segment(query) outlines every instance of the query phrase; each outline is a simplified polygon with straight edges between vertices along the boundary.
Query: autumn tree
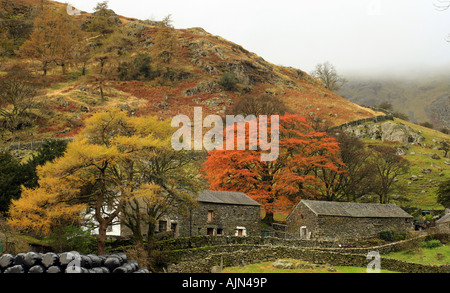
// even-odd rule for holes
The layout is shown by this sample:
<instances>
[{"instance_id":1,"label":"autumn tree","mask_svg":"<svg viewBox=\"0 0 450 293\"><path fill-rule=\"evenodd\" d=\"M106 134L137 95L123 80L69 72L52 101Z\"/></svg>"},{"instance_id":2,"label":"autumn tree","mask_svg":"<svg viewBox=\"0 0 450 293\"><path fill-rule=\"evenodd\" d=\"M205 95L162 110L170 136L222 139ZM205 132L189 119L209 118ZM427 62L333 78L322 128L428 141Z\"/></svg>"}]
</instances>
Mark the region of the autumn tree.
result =
<instances>
[{"instance_id":1,"label":"autumn tree","mask_svg":"<svg viewBox=\"0 0 450 293\"><path fill-rule=\"evenodd\" d=\"M377 145L375 146L371 146L372 154L369 159L370 163L373 167L376 175L371 185L371 190L379 196L379 202L385 204L390 202L390 193L395 189L397 177L408 172L410 165L409 161L396 153L396 148L388 146Z\"/></svg>"},{"instance_id":2,"label":"autumn tree","mask_svg":"<svg viewBox=\"0 0 450 293\"><path fill-rule=\"evenodd\" d=\"M279 157L273 161L261 161L261 154L265 152L261 149L253 150L217 150L211 151L203 167L204 174L213 190L237 191L244 192L261 204L265 211L265 222L273 222L273 214L277 211L284 212L295 205L301 198L320 198L320 191L324 184L313 174L316 168L338 169L334 164L339 148L335 140L324 133L319 133L312 130L304 118L297 115L286 115L280 117L279 134ZM256 135L247 122L246 144L249 144L251 138Z\"/></svg>"},{"instance_id":3,"label":"autumn tree","mask_svg":"<svg viewBox=\"0 0 450 293\"><path fill-rule=\"evenodd\" d=\"M113 33L119 23L119 21L116 15L108 6L108 1L98 2L94 9L93 18L87 25L87 30L92 32L96 32L100 33L105 36Z\"/></svg>"},{"instance_id":4,"label":"autumn tree","mask_svg":"<svg viewBox=\"0 0 450 293\"><path fill-rule=\"evenodd\" d=\"M43 218L34 221L43 223L35 228L48 232L60 220L57 214L51 215L44 211L44 205L49 207L48 201L38 201L39 198L49 197L55 207L55 212L61 203L63 211L67 203L67 209L82 205L94 208L94 219L98 225L98 254L105 254L106 228L116 220L124 205L137 192L149 196L153 195L151 186L138 180L139 176L138 167L141 162L155 156L154 149L170 142L158 138L167 136L166 134L171 128L154 117L129 117L125 111L113 110L104 113L98 113L86 120L86 128L76 137L74 142L69 144L64 156L38 169L39 187L34 189L24 189L22 198L14 203L11 212L12 222L21 227L42 212ZM28 209L23 201L29 201L31 205ZM63 219L65 215L58 214ZM64 189L58 191L59 186Z\"/></svg>"},{"instance_id":5,"label":"autumn tree","mask_svg":"<svg viewBox=\"0 0 450 293\"><path fill-rule=\"evenodd\" d=\"M332 134L339 144L339 154L338 152L339 161L334 164L339 168L335 170L323 168L319 168L315 170L315 174L324 184L322 198L329 201L355 201L362 196L371 192L371 185L376 175L374 167L369 160L371 152L361 140L354 136L343 131L339 131Z\"/></svg>"},{"instance_id":6,"label":"autumn tree","mask_svg":"<svg viewBox=\"0 0 450 293\"><path fill-rule=\"evenodd\" d=\"M326 88L332 91L335 91L339 89L346 81L344 77L340 76L337 72L335 68L331 63L327 62L326 62L322 64L317 64L315 68L311 73L312 76L321 80L324 84Z\"/></svg>"},{"instance_id":7,"label":"autumn tree","mask_svg":"<svg viewBox=\"0 0 450 293\"><path fill-rule=\"evenodd\" d=\"M177 44L175 32L172 24L171 15L168 15L159 23L157 32L154 40L155 46L155 52L157 57L162 63L166 64L170 64L174 56Z\"/></svg>"},{"instance_id":8,"label":"autumn tree","mask_svg":"<svg viewBox=\"0 0 450 293\"><path fill-rule=\"evenodd\" d=\"M20 48L18 53L23 57L35 59L40 61L42 65L41 67L44 75L46 75L51 65L55 64L62 67L63 75L66 71L66 66L70 61L73 56L73 50L75 46L81 39L80 32L80 28L76 25L71 17L67 13L65 8L56 11L46 7L37 18L34 23L34 29L28 39Z\"/></svg>"},{"instance_id":9,"label":"autumn tree","mask_svg":"<svg viewBox=\"0 0 450 293\"><path fill-rule=\"evenodd\" d=\"M28 71L22 66L19 65L14 67L4 76L0 78L0 116L5 119L4 126L12 132L19 128L22 120L29 110L35 107L35 99L38 93L38 85L33 82L33 78L29 71Z\"/></svg>"},{"instance_id":10,"label":"autumn tree","mask_svg":"<svg viewBox=\"0 0 450 293\"><path fill-rule=\"evenodd\" d=\"M203 188L204 183L199 171L199 161L203 157L203 153L188 151L176 151L168 147L156 149L156 155L150 158L141 165L141 179L145 184L149 184L149 189L153 196L145 196L145 190L143 192L137 192L135 196L126 202L123 210L122 223L132 231L135 239L141 241L142 235L147 234L147 241L151 242L153 237L156 225L159 219L174 214L188 216L190 209L195 205L194 196ZM147 231L142 230L144 226L147 227Z\"/></svg>"}]
</instances>

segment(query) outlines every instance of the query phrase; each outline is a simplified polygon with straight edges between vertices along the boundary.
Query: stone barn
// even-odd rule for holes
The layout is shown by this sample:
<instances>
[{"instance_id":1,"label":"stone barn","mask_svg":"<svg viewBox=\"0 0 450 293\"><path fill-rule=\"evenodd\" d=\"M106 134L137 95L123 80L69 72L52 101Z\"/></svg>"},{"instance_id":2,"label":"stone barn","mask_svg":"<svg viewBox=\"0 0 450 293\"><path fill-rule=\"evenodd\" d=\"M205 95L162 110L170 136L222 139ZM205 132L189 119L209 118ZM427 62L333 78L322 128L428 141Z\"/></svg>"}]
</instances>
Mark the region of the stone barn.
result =
<instances>
[{"instance_id":1,"label":"stone barn","mask_svg":"<svg viewBox=\"0 0 450 293\"><path fill-rule=\"evenodd\" d=\"M159 220L157 227L156 225L157 232L173 231L175 237L186 237L204 235L210 235L215 236L219 235L236 236L260 236L260 227L261 205L242 192L233 192L204 190L199 193L197 200L198 205L190 211L189 217L183 217L175 215L169 216Z\"/></svg>"},{"instance_id":2,"label":"stone barn","mask_svg":"<svg viewBox=\"0 0 450 293\"><path fill-rule=\"evenodd\" d=\"M308 239L334 241L345 241L369 238L377 235L381 230L391 229L399 231L413 230L413 217L396 205L392 204L369 204L342 202L335 202L312 200L302 200L298 204L287 217L287 232L302 239Z\"/></svg>"}]
</instances>

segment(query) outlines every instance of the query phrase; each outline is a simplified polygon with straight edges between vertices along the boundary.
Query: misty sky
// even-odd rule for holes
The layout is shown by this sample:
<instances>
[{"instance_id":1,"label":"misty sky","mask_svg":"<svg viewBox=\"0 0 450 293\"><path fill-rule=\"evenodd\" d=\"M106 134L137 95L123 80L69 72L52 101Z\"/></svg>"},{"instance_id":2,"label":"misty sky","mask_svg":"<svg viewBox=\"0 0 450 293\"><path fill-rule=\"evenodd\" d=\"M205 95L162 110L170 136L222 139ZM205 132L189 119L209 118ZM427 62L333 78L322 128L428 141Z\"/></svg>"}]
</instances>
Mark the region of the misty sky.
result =
<instances>
[{"instance_id":1,"label":"misty sky","mask_svg":"<svg viewBox=\"0 0 450 293\"><path fill-rule=\"evenodd\" d=\"M301 69L309 73L317 63L328 61L334 64L339 73L346 74L378 73L409 74L413 72L433 71L437 69L450 71L450 42L445 41L450 33L450 9L439 12L433 4L439 4L439 0L256 0L109 0L109 7L120 15L142 19L160 20L168 14L172 14L173 24L176 28L202 27L209 32L241 45L272 63ZM104 0L69 0L68 3L83 11L92 12L97 3Z\"/></svg>"}]
</instances>

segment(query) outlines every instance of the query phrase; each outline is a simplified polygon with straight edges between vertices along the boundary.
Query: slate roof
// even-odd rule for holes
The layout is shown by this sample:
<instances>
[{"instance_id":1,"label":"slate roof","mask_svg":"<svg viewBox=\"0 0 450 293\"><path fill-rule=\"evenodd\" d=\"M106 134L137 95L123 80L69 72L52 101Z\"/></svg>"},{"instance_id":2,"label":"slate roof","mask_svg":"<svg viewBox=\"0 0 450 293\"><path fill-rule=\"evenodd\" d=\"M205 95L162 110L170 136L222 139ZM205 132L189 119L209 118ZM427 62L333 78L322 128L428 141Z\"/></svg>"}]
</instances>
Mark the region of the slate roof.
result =
<instances>
[{"instance_id":1,"label":"slate roof","mask_svg":"<svg viewBox=\"0 0 450 293\"><path fill-rule=\"evenodd\" d=\"M197 201L202 202L222 204L242 205L251 206L260 206L260 204L254 200L244 193L240 192L216 191L206 190L202 190L204 191L200 191L198 196Z\"/></svg>"},{"instance_id":2,"label":"slate roof","mask_svg":"<svg viewBox=\"0 0 450 293\"><path fill-rule=\"evenodd\" d=\"M440 224L441 223L445 223L450 222L450 213L448 213L446 214L436 221L436 223Z\"/></svg>"},{"instance_id":3,"label":"slate roof","mask_svg":"<svg viewBox=\"0 0 450 293\"><path fill-rule=\"evenodd\" d=\"M301 200L308 207L317 215L337 216L359 218L363 217L374 218L411 218L413 217L396 205L392 204L372 204L360 203L338 202L311 200Z\"/></svg>"}]
</instances>

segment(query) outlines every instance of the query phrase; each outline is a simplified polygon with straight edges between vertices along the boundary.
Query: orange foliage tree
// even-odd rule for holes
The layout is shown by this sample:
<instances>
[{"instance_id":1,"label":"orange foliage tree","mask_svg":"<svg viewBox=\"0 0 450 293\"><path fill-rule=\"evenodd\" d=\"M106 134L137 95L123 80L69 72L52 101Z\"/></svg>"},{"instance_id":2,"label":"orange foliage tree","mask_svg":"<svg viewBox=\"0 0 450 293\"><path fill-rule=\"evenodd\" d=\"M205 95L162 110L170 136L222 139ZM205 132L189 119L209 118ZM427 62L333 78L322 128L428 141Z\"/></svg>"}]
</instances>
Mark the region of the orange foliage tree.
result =
<instances>
[{"instance_id":1,"label":"orange foliage tree","mask_svg":"<svg viewBox=\"0 0 450 293\"><path fill-rule=\"evenodd\" d=\"M262 150L222 150L216 150L210 151L207 159L202 168L203 173L213 190L236 191L244 192L262 205L265 211L265 222L273 222L273 212L288 212L300 199L307 198L311 199L319 198L325 187L324 182L315 175L322 170L332 170L340 173L338 166L342 164L339 157L339 146L335 139L328 136L324 133L314 131L307 123L303 117L296 115L286 115L280 117L279 134L279 157L274 161L261 161ZM253 134L248 131L248 124L245 136L247 143Z\"/></svg>"}]
</instances>

